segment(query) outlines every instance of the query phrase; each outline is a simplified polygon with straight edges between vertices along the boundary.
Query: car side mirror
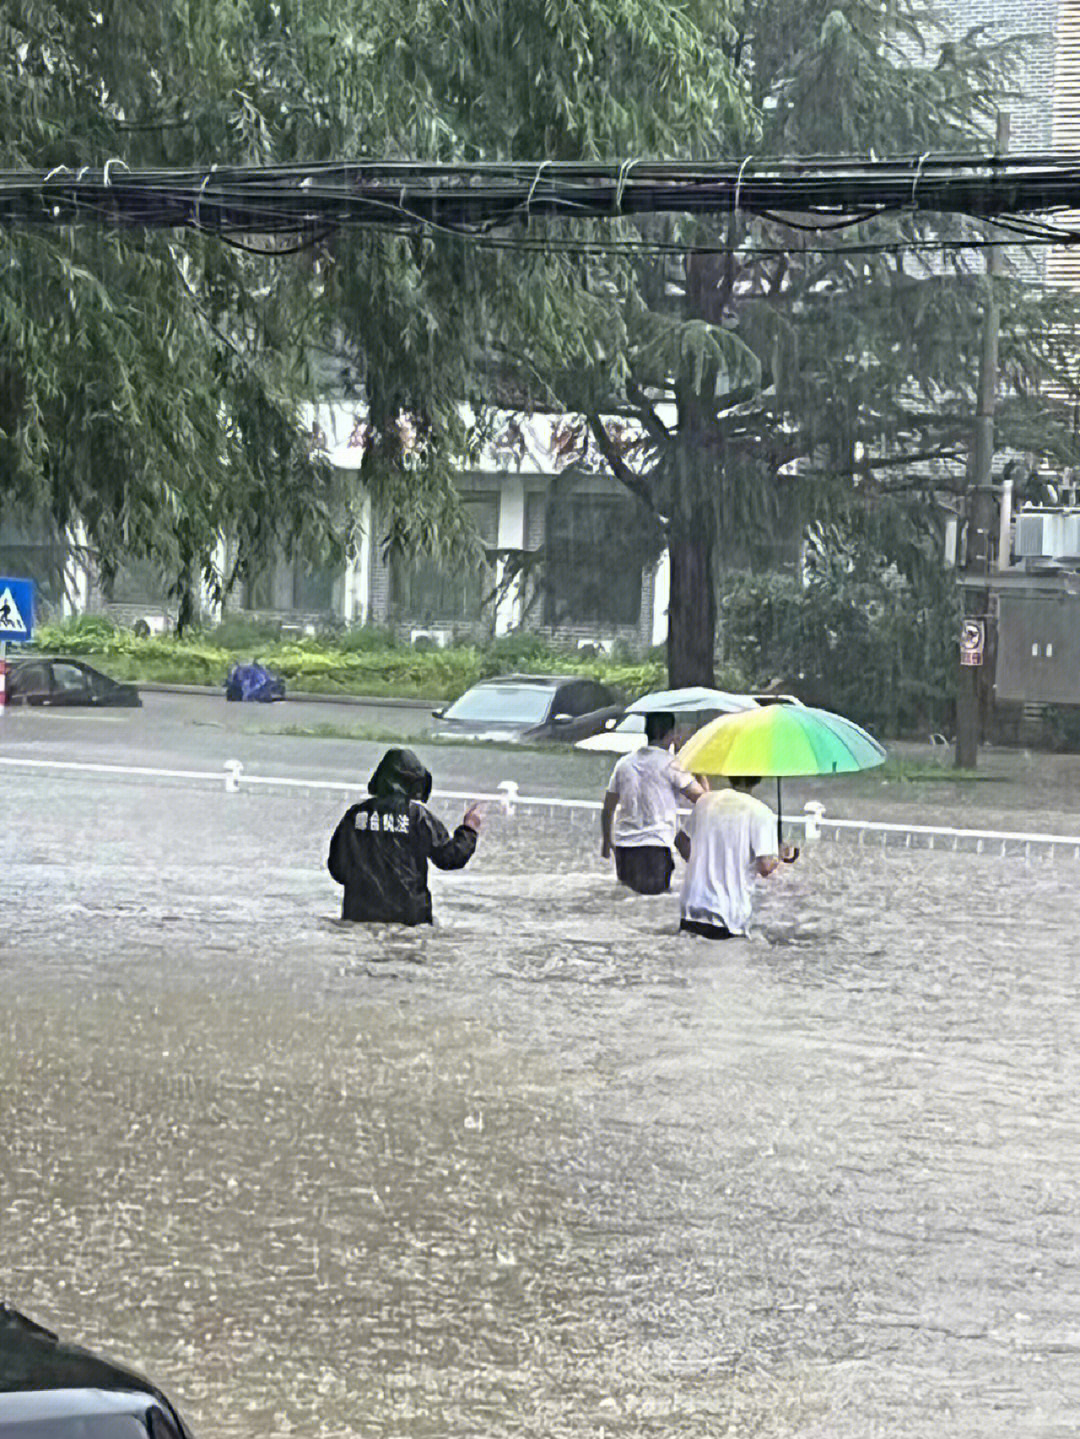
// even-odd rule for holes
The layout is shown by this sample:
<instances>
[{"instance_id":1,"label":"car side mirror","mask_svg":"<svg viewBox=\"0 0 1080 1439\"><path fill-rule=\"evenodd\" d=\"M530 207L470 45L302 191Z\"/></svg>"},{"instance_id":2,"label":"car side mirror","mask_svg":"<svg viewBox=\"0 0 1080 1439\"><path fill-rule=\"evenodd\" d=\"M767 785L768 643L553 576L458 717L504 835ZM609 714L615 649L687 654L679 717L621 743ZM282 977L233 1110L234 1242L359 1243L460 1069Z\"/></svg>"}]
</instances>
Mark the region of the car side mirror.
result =
<instances>
[{"instance_id":1,"label":"car side mirror","mask_svg":"<svg viewBox=\"0 0 1080 1439\"><path fill-rule=\"evenodd\" d=\"M553 723L559 725L568 723L575 717L570 714L563 712L553 715Z\"/></svg>"},{"instance_id":2,"label":"car side mirror","mask_svg":"<svg viewBox=\"0 0 1080 1439\"><path fill-rule=\"evenodd\" d=\"M612 730L618 722L615 716L609 716L604 723L604 729L608 731Z\"/></svg>"},{"instance_id":3,"label":"car side mirror","mask_svg":"<svg viewBox=\"0 0 1080 1439\"><path fill-rule=\"evenodd\" d=\"M444 718L445 713L445 709L437 709L431 711L432 717L438 719Z\"/></svg>"}]
</instances>

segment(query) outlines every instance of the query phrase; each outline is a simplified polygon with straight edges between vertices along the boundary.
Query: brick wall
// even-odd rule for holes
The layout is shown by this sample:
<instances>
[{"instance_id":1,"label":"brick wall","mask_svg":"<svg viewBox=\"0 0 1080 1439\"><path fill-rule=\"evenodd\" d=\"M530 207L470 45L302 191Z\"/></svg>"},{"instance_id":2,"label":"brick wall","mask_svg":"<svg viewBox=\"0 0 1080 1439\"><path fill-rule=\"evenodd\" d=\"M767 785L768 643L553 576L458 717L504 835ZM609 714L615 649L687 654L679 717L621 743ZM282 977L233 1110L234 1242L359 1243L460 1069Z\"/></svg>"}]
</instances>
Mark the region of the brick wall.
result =
<instances>
[{"instance_id":1,"label":"brick wall","mask_svg":"<svg viewBox=\"0 0 1080 1439\"><path fill-rule=\"evenodd\" d=\"M1055 78L1056 38L1059 32L1060 11L1071 0L944 0L940 12L949 20L952 33L959 37L975 26L987 26L987 40L1002 40L1020 36L1029 37L1022 51L1022 68L1018 83L1019 97L1002 96L1001 106L1010 116L1010 153L1043 152L1054 148ZM1048 250L1033 248L1011 252L1015 265L1023 275L1043 278L1047 272ZM987 147L992 145L992 121Z\"/></svg>"}]
</instances>

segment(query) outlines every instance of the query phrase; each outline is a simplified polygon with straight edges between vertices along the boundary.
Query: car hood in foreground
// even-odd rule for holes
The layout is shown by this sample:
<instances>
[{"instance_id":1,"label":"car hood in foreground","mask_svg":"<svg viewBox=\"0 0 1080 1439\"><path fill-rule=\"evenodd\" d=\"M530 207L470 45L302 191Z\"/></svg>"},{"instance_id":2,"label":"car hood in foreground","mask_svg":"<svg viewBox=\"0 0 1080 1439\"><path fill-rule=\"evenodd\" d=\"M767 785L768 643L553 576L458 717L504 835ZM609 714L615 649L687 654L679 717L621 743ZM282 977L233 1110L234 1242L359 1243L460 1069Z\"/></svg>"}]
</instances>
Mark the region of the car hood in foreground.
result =
<instances>
[{"instance_id":1,"label":"car hood in foreground","mask_svg":"<svg viewBox=\"0 0 1080 1439\"><path fill-rule=\"evenodd\" d=\"M145 1427L137 1428L139 1433L183 1436L186 1431L176 1427L172 1412L151 1393L137 1390L62 1389L0 1392L0 1436L4 1439L27 1439L31 1436L54 1439L69 1435L73 1439L91 1436L95 1439L107 1439L114 1434L125 1439L132 1433L131 1419L143 1421ZM162 1415L167 1417L169 1428L162 1424Z\"/></svg>"},{"instance_id":2,"label":"car hood in foreground","mask_svg":"<svg viewBox=\"0 0 1080 1439\"><path fill-rule=\"evenodd\" d=\"M0 1436L24 1434L31 1421L61 1421L78 1416L131 1414L144 1415L155 1408L167 1415L173 1430L182 1438L190 1434L163 1393L135 1372L98 1357L90 1351L64 1341L14 1309L0 1303ZM72 1426L73 1434L90 1431Z\"/></svg>"}]
</instances>

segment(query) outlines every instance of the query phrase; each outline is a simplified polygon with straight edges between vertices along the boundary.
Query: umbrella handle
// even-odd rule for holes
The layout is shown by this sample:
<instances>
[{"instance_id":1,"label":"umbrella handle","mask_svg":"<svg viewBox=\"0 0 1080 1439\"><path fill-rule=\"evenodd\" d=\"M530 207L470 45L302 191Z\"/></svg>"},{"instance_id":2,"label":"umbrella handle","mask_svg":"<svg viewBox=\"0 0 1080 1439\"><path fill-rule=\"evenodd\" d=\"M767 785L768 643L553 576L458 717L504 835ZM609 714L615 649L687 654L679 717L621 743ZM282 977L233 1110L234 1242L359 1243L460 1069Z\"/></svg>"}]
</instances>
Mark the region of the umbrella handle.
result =
<instances>
[{"instance_id":1,"label":"umbrella handle","mask_svg":"<svg viewBox=\"0 0 1080 1439\"><path fill-rule=\"evenodd\" d=\"M777 854L784 862L791 863L798 859L800 851L798 847L794 847L790 856L783 855L782 821L781 780L778 775L777 780Z\"/></svg>"},{"instance_id":2,"label":"umbrella handle","mask_svg":"<svg viewBox=\"0 0 1080 1439\"><path fill-rule=\"evenodd\" d=\"M778 855L782 849L782 809L781 786L781 779L778 775L777 780L777 837Z\"/></svg>"}]
</instances>

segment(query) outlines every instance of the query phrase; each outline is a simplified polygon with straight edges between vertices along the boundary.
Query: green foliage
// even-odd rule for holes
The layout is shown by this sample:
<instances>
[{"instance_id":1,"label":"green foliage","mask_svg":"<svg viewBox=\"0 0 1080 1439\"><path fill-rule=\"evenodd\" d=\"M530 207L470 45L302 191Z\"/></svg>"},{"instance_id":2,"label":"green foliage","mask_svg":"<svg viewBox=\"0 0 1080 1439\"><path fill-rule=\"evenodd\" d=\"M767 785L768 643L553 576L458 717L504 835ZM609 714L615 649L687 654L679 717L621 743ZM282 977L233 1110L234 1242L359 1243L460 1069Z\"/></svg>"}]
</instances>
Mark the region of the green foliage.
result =
<instances>
[{"instance_id":1,"label":"green foliage","mask_svg":"<svg viewBox=\"0 0 1080 1439\"><path fill-rule=\"evenodd\" d=\"M392 629L378 626L355 626L342 632L334 642L334 646L339 652L346 654L393 650L400 647L400 642Z\"/></svg>"},{"instance_id":2,"label":"green foliage","mask_svg":"<svg viewBox=\"0 0 1080 1439\"><path fill-rule=\"evenodd\" d=\"M1045 732L1051 748L1057 752L1080 753L1080 710L1070 706L1048 705L1045 710L1044 719Z\"/></svg>"},{"instance_id":3,"label":"green foliage","mask_svg":"<svg viewBox=\"0 0 1080 1439\"><path fill-rule=\"evenodd\" d=\"M942 238L943 221L908 212L829 238L801 239L783 224L735 217L725 227L685 220L643 221L623 231L674 244L739 244L739 254L594 259L578 268L549 262L548 310L535 310L521 386L536 389L536 375L567 409L585 409L608 436L607 459L628 489L660 518L671 551L673 682L708 681L708 673L687 673L710 651L712 618L702 579L715 561L719 570L791 559L807 523L840 524L849 535L876 530L875 544L919 591L926 567L909 536L942 491L960 491L975 409L981 330L987 299L982 260L967 252L938 251L928 260L918 247ZM977 29L956 41L942 27L939 11L919 0L810 0L805 5L768 0L733 14L732 85L748 102L720 141L729 154L914 154L984 150L991 142L995 110L1009 105L1023 45ZM1074 392L1075 315L1071 297L1012 277L998 284L1003 313L997 444L1076 463L1076 440L1070 407L1048 393L1051 380ZM587 290L586 331L550 323L564 286ZM625 465L616 426L599 419L612 411L636 416L648 439ZM979 237L978 229L951 221L950 234ZM696 648L685 643L685 629L703 632ZM844 252L854 239L868 249Z\"/></svg>"},{"instance_id":4,"label":"green foliage","mask_svg":"<svg viewBox=\"0 0 1080 1439\"><path fill-rule=\"evenodd\" d=\"M527 631L518 631L495 638L485 649L490 675L515 671L527 672L535 666L549 662L553 656L552 646L539 634Z\"/></svg>"},{"instance_id":5,"label":"green foliage","mask_svg":"<svg viewBox=\"0 0 1080 1439\"><path fill-rule=\"evenodd\" d=\"M996 783L1009 782L1003 776L986 774L975 770L959 769L947 758L937 762L919 762L891 756L884 763L873 771L874 777L880 781L903 784L934 783L960 783L965 784L983 782Z\"/></svg>"},{"instance_id":6,"label":"green foliage","mask_svg":"<svg viewBox=\"0 0 1080 1439\"><path fill-rule=\"evenodd\" d=\"M221 686L230 663L255 657L283 677L292 691L326 694L410 697L451 700L477 681L524 667L535 673L566 673L599 679L631 698L663 684L663 665L656 661L612 661L601 655L588 659L531 637L509 637L483 649L468 646L420 651L395 642L379 643L379 631L353 630L334 640L325 637L300 640L258 639L253 632L242 632L239 643L224 645L222 635L234 641L237 634L225 628L199 636L140 637L116 627L72 622L39 627L34 647L42 651L91 657L116 678L167 683Z\"/></svg>"},{"instance_id":7,"label":"green foliage","mask_svg":"<svg viewBox=\"0 0 1080 1439\"><path fill-rule=\"evenodd\" d=\"M95 653L94 645L106 645L116 640L122 632L119 626L105 615L84 614L55 623L38 626L36 632L38 646L44 649L70 647L73 653Z\"/></svg>"},{"instance_id":8,"label":"green foliage","mask_svg":"<svg viewBox=\"0 0 1080 1439\"><path fill-rule=\"evenodd\" d=\"M0 499L84 533L107 581L122 558L154 558L172 578L182 620L188 620L200 578L217 595L279 548L315 554L348 543L356 492L339 492L300 436L299 403L314 393L305 357L319 351L350 371L353 392L363 391L369 431L360 482L387 521L378 538L386 549L478 558L478 542L450 482L471 443L458 404L491 400L491 375L542 349L561 369L597 352L593 337L605 331L615 370L620 369L619 324L576 260L477 253L455 239L378 233L314 242L303 257L259 259L196 235L120 234L79 227L67 233L11 234L0 286ZM151 166L319 161L341 156L508 159L716 154L726 132L746 125L746 84L729 63L738 0L690 0L674 8L657 0L577 0L556 6L351 0L209 0L197 6L170 0L150 10L109 0L89 9L70 0L14 0L0 19L0 147L6 167ZM702 364L716 340L702 332L687 348ZM224 574L214 552L221 531L235 544ZM533 365L529 386L551 401L551 386ZM409 446L399 422L410 416Z\"/></svg>"},{"instance_id":9,"label":"green foliage","mask_svg":"<svg viewBox=\"0 0 1080 1439\"><path fill-rule=\"evenodd\" d=\"M945 250L927 257L917 248L950 235L980 239L979 228L939 217L901 213L842 234L834 254L817 239L802 252L788 229L762 220L745 226L746 242L762 251L787 245L785 253L760 253L741 263L731 311L739 336L759 358L769 383L739 407L739 437L727 455L729 490L774 494L782 507L793 502L804 518L859 525L884 509L898 522L897 546L914 513L930 509L936 493L961 490L976 403L981 331L988 295L981 256ZM794 7L773 0L746 10L741 25L751 96L763 123L762 148L769 154L916 154L983 150L992 147L996 112L1011 106L1024 44L982 27L954 40L942 27L940 11L920 0L812 0ZM1051 381L1075 388L1064 349L1076 330L1071 297L1013 274L995 285L1002 310L1001 399L995 421L996 444L1075 463L1076 439L1071 407L1048 393ZM841 253L853 238L868 248L862 253ZM918 576L889 550L912 581Z\"/></svg>"},{"instance_id":10,"label":"green foliage","mask_svg":"<svg viewBox=\"0 0 1080 1439\"><path fill-rule=\"evenodd\" d=\"M267 644L274 643L280 638L281 622L271 622L240 616L226 616L219 625L202 628L199 636L217 648L232 651L253 651Z\"/></svg>"},{"instance_id":11,"label":"green foliage","mask_svg":"<svg viewBox=\"0 0 1080 1439\"><path fill-rule=\"evenodd\" d=\"M804 585L789 576L745 577L733 584L720 600L724 653L751 676L754 689L777 685L807 701L843 714L879 734L894 737L950 728L954 704L959 606L953 588L944 577L933 599L915 592L896 572L876 576L837 564Z\"/></svg>"},{"instance_id":12,"label":"green foliage","mask_svg":"<svg viewBox=\"0 0 1080 1439\"><path fill-rule=\"evenodd\" d=\"M10 231L0 280L0 502L85 537L107 584L122 560L152 558L170 577L182 622L190 619L200 578L217 594L232 577L219 571L214 554L221 532L233 537L240 573L281 547L301 549L332 544L330 475L302 439L299 409L304 370L291 336L307 279L266 287L263 267L239 252L190 234L184 242L164 232L131 236L83 225L67 231ZM267 157L243 121L247 54L225 43L232 8L218 4L202 9L197 25L188 7L174 3L137 11L109 0L95 11L66 0L17 0L0 14L0 150L5 168L79 166L110 160L119 167Z\"/></svg>"}]
</instances>

